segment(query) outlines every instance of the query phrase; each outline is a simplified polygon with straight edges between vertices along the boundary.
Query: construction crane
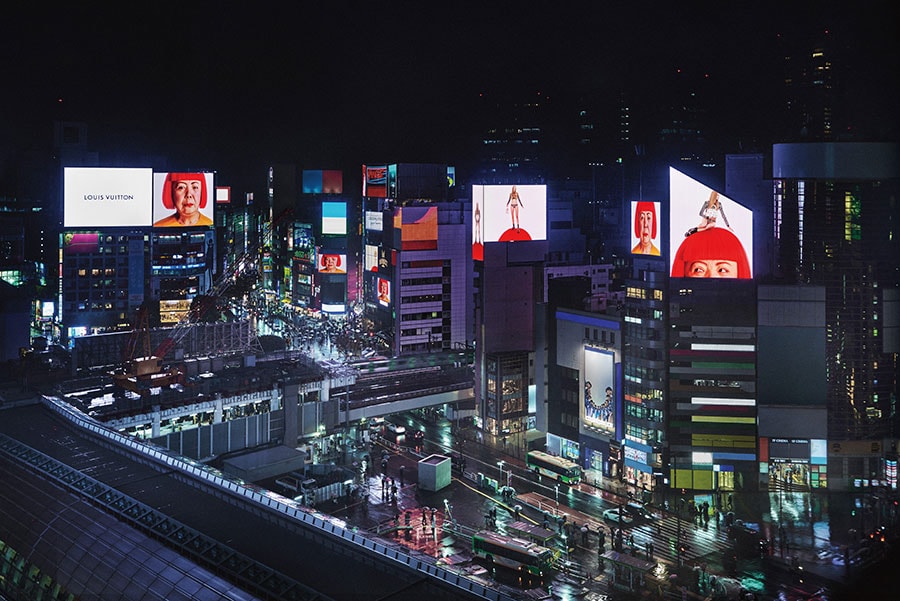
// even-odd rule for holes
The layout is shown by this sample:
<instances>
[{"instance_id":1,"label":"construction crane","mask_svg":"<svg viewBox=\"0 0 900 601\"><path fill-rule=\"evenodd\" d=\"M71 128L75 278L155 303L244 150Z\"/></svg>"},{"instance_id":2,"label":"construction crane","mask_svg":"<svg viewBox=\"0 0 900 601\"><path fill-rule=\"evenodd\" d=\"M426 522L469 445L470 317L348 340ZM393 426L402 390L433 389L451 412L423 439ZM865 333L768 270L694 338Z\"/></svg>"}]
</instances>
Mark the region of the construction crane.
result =
<instances>
[{"instance_id":1,"label":"construction crane","mask_svg":"<svg viewBox=\"0 0 900 601\"><path fill-rule=\"evenodd\" d=\"M185 336L201 315L202 311L192 305L191 309L185 313L154 350L150 350L149 317L149 310L145 302L139 309L132 333L123 352L124 366L114 371L112 375L117 386L143 395L150 394L150 389L184 382L184 373L178 365L164 369L164 360L169 353ZM274 227L292 215L293 210L289 208L284 210L272 220L264 224L259 241L249 246L239 255L231 266L221 274L204 296L211 298L213 303L220 298L244 271L256 264L257 254L262 243L268 240ZM143 354L139 355L138 350L143 350Z\"/></svg>"}]
</instances>

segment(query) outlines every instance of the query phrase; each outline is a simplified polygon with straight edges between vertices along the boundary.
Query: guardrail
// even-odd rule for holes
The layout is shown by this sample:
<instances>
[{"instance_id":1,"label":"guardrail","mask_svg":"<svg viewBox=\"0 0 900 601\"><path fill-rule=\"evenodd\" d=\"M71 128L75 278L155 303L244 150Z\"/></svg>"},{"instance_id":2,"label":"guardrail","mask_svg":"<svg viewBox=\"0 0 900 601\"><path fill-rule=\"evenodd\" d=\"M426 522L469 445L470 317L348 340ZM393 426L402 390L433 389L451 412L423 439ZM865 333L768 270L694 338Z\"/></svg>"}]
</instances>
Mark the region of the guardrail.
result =
<instances>
[{"instance_id":1,"label":"guardrail","mask_svg":"<svg viewBox=\"0 0 900 601\"><path fill-rule=\"evenodd\" d=\"M111 442L118 446L123 446L142 456L150 458L174 470L191 476L239 496L249 502L275 512L286 518L301 522L322 532L339 538L369 552L374 553L393 562L402 564L426 576L437 579L453 587L490 601L514 601L515 597L502 591L491 588L464 575L438 565L429 558L415 557L398 548L350 529L340 520L312 510L273 492L250 487L245 484L214 472L205 466L186 458L170 455L154 445L123 435L55 398L44 396L41 401L54 412L71 423Z\"/></svg>"}]
</instances>

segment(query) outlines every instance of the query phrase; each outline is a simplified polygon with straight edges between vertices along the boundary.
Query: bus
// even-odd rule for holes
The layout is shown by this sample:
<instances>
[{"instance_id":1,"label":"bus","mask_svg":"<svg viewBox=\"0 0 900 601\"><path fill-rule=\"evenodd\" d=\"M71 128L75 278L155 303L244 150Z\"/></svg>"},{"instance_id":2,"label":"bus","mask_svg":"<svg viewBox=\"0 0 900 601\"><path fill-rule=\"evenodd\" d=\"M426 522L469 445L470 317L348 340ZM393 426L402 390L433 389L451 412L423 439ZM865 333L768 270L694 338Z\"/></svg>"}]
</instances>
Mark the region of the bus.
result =
<instances>
[{"instance_id":1,"label":"bus","mask_svg":"<svg viewBox=\"0 0 900 601\"><path fill-rule=\"evenodd\" d=\"M529 469L567 484L573 485L580 482L582 472L580 467L577 463L540 451L533 450L528 452L526 459L526 464Z\"/></svg>"},{"instance_id":2,"label":"bus","mask_svg":"<svg viewBox=\"0 0 900 601\"><path fill-rule=\"evenodd\" d=\"M557 558L559 552L528 541L503 535L489 531L480 531L473 535L473 555L487 560L495 565L499 565L515 571L523 572L534 576L541 577L550 569Z\"/></svg>"}]
</instances>

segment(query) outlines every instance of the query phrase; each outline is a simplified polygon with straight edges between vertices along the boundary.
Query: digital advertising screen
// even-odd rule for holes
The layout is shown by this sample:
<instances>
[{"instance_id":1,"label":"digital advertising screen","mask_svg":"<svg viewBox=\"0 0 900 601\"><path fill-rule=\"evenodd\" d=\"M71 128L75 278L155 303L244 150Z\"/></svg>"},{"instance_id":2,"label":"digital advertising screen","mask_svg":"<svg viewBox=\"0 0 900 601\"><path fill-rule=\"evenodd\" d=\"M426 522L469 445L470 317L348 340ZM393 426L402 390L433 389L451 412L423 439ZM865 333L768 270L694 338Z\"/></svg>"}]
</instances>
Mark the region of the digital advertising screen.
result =
<instances>
[{"instance_id":1,"label":"digital advertising screen","mask_svg":"<svg viewBox=\"0 0 900 601\"><path fill-rule=\"evenodd\" d=\"M217 186L215 189L215 200L217 204L230 204L231 200L231 188L228 186Z\"/></svg>"},{"instance_id":2,"label":"digital advertising screen","mask_svg":"<svg viewBox=\"0 0 900 601\"><path fill-rule=\"evenodd\" d=\"M189 227L210 226L214 225L213 214L215 203L213 199L215 192L212 173L186 172L153 173L153 227Z\"/></svg>"},{"instance_id":3,"label":"digital advertising screen","mask_svg":"<svg viewBox=\"0 0 900 601\"><path fill-rule=\"evenodd\" d=\"M324 252L319 254L319 259L317 263L319 273L343 274L347 274L347 258L346 254L330 253Z\"/></svg>"},{"instance_id":4,"label":"digital advertising screen","mask_svg":"<svg viewBox=\"0 0 900 601\"><path fill-rule=\"evenodd\" d=\"M631 238L632 254L639 254L655 256L661 256L661 246L660 239L661 229L659 220L660 214L660 203L649 201L632 201L631 206Z\"/></svg>"},{"instance_id":5,"label":"digital advertising screen","mask_svg":"<svg viewBox=\"0 0 900 601\"><path fill-rule=\"evenodd\" d=\"M387 165L375 166L362 165L363 197L387 198Z\"/></svg>"},{"instance_id":6,"label":"digital advertising screen","mask_svg":"<svg viewBox=\"0 0 900 601\"><path fill-rule=\"evenodd\" d=\"M376 231L381 232L383 229L383 213L380 211L365 211L365 227L366 231Z\"/></svg>"},{"instance_id":7,"label":"digital advertising screen","mask_svg":"<svg viewBox=\"0 0 900 601\"><path fill-rule=\"evenodd\" d=\"M347 211L345 202L332 202L328 201L322 203L322 234L345 235L347 232Z\"/></svg>"},{"instance_id":8,"label":"digital advertising screen","mask_svg":"<svg viewBox=\"0 0 900 601\"><path fill-rule=\"evenodd\" d=\"M615 358L614 353L600 349L586 346L584 350L584 384L582 400L583 423L588 427L607 432L615 432L616 399L615 382Z\"/></svg>"},{"instance_id":9,"label":"digital advertising screen","mask_svg":"<svg viewBox=\"0 0 900 601\"><path fill-rule=\"evenodd\" d=\"M66 254L84 254L97 253L99 249L99 243L100 235L95 231L90 233L67 233L63 235L63 252Z\"/></svg>"},{"instance_id":10,"label":"digital advertising screen","mask_svg":"<svg viewBox=\"0 0 900 601\"><path fill-rule=\"evenodd\" d=\"M436 206L406 206L401 208L401 250L436 250L438 235L438 210Z\"/></svg>"},{"instance_id":11,"label":"digital advertising screen","mask_svg":"<svg viewBox=\"0 0 900 601\"><path fill-rule=\"evenodd\" d=\"M753 278L753 218L752 211L731 199L682 173L670 167L670 224L669 241L670 273L672 278L706 278L749 279Z\"/></svg>"},{"instance_id":12,"label":"digital advertising screen","mask_svg":"<svg viewBox=\"0 0 900 601\"><path fill-rule=\"evenodd\" d=\"M483 244L490 242L510 242L536 240L546 240L547 234L546 216L547 212L547 185L473 185L472 223L473 257L477 260L483 260Z\"/></svg>"},{"instance_id":13,"label":"digital advertising screen","mask_svg":"<svg viewBox=\"0 0 900 601\"><path fill-rule=\"evenodd\" d=\"M148 168L85 168L65 167L63 176L64 218L64 228L128 227L151 225L153 205L153 171Z\"/></svg>"},{"instance_id":14,"label":"digital advertising screen","mask_svg":"<svg viewBox=\"0 0 900 601\"><path fill-rule=\"evenodd\" d=\"M386 307L390 305L391 301L391 282L384 278L377 278L377 300L380 305Z\"/></svg>"},{"instance_id":15,"label":"digital advertising screen","mask_svg":"<svg viewBox=\"0 0 900 601\"><path fill-rule=\"evenodd\" d=\"M378 247L376 246L367 244L365 247L364 270L368 272L378 272Z\"/></svg>"}]
</instances>

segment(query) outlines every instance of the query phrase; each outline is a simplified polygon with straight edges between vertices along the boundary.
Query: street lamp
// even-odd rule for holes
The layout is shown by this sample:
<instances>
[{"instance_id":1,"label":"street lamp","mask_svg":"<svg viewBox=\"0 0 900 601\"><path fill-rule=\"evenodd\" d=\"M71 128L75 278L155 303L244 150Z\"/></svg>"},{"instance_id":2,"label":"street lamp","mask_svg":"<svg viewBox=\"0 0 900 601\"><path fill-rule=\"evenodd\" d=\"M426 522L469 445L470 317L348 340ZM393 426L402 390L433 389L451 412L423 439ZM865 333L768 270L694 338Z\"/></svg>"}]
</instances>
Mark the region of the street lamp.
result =
<instances>
[{"instance_id":1,"label":"street lamp","mask_svg":"<svg viewBox=\"0 0 900 601\"><path fill-rule=\"evenodd\" d=\"M503 479L503 466L505 462L504 460L500 460L497 464L499 468L500 474L500 481L502 485Z\"/></svg>"}]
</instances>

